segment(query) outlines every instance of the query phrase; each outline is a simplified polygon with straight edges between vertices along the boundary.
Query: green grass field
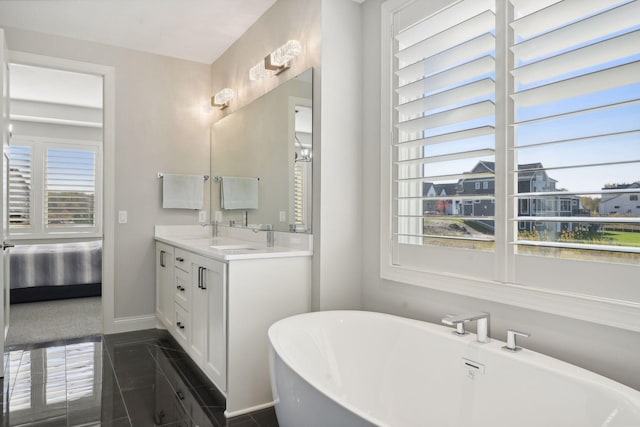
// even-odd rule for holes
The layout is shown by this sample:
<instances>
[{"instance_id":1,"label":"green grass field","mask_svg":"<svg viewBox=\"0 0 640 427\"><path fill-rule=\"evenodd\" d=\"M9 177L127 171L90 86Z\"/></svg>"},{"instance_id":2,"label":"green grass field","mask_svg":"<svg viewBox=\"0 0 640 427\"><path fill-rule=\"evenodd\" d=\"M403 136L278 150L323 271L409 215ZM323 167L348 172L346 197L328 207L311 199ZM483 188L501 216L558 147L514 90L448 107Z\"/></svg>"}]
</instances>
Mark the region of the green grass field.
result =
<instances>
[{"instance_id":1,"label":"green grass field","mask_svg":"<svg viewBox=\"0 0 640 427\"><path fill-rule=\"evenodd\" d=\"M628 246L640 247L640 232L631 232L609 231L602 232L603 237L607 238L612 239L615 244L623 245Z\"/></svg>"}]
</instances>

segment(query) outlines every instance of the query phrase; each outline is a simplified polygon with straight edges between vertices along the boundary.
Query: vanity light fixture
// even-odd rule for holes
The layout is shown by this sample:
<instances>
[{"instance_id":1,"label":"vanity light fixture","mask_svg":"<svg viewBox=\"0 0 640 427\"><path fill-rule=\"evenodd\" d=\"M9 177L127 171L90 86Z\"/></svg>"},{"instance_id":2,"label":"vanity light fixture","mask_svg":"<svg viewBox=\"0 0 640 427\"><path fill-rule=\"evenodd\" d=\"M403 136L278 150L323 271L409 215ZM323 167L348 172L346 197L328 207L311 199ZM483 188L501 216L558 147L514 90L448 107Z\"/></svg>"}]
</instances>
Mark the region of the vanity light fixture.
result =
<instances>
[{"instance_id":1,"label":"vanity light fixture","mask_svg":"<svg viewBox=\"0 0 640 427\"><path fill-rule=\"evenodd\" d=\"M230 100L234 98L235 94L234 90L229 88L224 88L216 94L211 98L211 107L218 107L222 110L228 107Z\"/></svg>"},{"instance_id":2,"label":"vanity light fixture","mask_svg":"<svg viewBox=\"0 0 640 427\"><path fill-rule=\"evenodd\" d=\"M261 61L251 68L249 72L250 80L255 81L263 78L269 75L277 75L288 69L290 66L290 61L301 54L301 45L299 41L295 40L290 40L275 50L268 55Z\"/></svg>"}]
</instances>

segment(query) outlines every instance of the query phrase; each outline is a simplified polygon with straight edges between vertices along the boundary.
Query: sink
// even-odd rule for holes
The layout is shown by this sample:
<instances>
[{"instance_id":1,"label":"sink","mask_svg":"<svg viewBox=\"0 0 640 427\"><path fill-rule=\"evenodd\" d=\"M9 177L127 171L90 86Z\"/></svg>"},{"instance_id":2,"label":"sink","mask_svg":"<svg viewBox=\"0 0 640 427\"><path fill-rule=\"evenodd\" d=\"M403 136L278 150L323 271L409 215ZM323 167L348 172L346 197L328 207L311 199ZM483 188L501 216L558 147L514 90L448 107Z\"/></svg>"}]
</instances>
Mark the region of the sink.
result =
<instances>
[{"instance_id":1,"label":"sink","mask_svg":"<svg viewBox=\"0 0 640 427\"><path fill-rule=\"evenodd\" d=\"M215 245L209 246L209 248L217 250L226 251L248 251L255 250L259 249L249 244L229 244L227 245Z\"/></svg>"}]
</instances>

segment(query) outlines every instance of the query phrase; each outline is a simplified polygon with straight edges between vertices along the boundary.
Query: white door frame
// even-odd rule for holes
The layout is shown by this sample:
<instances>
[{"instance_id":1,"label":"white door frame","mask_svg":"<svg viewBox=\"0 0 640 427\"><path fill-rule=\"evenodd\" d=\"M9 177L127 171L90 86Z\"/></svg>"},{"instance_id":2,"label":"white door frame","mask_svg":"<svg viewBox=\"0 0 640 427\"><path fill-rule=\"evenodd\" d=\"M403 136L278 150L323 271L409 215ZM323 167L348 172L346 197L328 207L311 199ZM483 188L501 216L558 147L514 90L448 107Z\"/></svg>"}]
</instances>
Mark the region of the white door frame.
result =
<instances>
[{"instance_id":1,"label":"white door frame","mask_svg":"<svg viewBox=\"0 0 640 427\"><path fill-rule=\"evenodd\" d=\"M115 315L114 306L115 287L114 274L115 270L114 247L115 234L114 229L114 189L115 167L115 68L109 66L9 50L8 62L56 69L81 73L98 75L103 77L103 216L102 291L102 298L103 334L115 333L114 320Z\"/></svg>"}]
</instances>

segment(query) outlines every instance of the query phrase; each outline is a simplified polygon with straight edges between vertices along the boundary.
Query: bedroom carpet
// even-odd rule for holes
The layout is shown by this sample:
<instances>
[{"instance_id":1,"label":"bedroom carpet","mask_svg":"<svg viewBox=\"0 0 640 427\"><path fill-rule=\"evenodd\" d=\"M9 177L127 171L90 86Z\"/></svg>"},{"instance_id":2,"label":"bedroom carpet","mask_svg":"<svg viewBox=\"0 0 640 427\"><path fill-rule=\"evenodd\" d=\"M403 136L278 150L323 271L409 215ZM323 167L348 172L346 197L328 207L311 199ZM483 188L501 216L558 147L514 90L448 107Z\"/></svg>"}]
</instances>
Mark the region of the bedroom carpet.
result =
<instances>
[{"instance_id":1,"label":"bedroom carpet","mask_svg":"<svg viewBox=\"0 0 640 427\"><path fill-rule=\"evenodd\" d=\"M101 334L102 332L101 297L92 297L88 298L80 298L10 305L10 325L7 339L5 343L5 347L21 344L27 344L57 341L73 338Z\"/></svg>"}]
</instances>

